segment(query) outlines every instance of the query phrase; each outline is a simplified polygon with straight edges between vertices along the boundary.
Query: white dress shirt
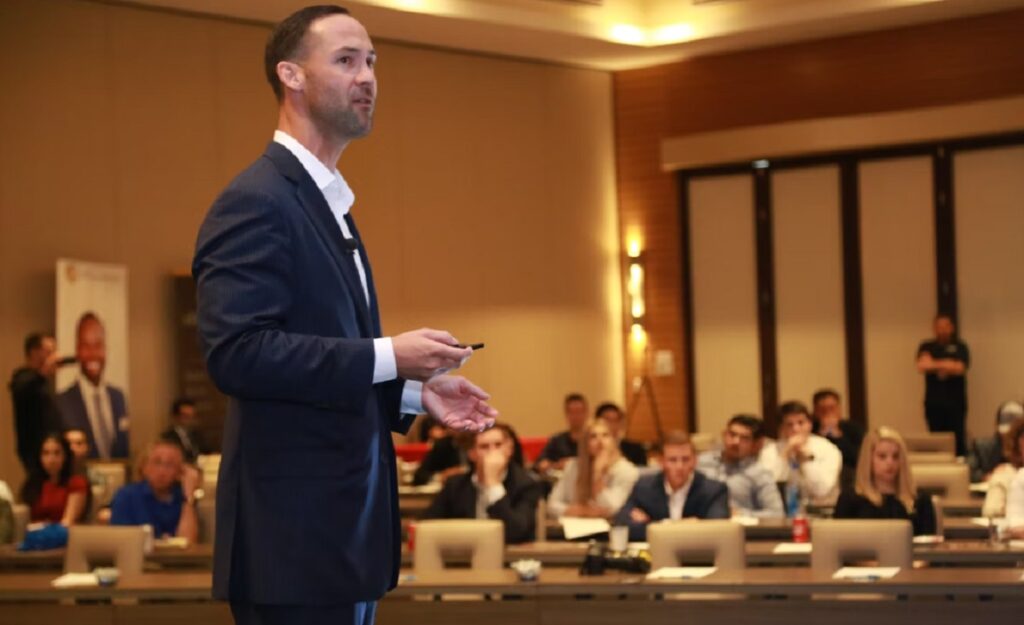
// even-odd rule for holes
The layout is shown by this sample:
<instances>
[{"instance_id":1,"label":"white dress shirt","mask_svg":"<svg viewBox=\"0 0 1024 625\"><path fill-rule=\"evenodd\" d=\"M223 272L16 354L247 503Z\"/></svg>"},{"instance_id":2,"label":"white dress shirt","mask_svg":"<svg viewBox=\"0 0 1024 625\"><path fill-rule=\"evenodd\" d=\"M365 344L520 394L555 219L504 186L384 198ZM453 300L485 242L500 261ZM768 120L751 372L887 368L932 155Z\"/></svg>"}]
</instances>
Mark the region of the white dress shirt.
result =
<instances>
[{"instance_id":1,"label":"white dress shirt","mask_svg":"<svg viewBox=\"0 0 1024 625\"><path fill-rule=\"evenodd\" d=\"M664 482L664 486L665 492L668 497L669 517L672 520L679 520L683 518L683 511L688 494L693 482L693 474L692 472L686 483L676 490L672 489L667 479Z\"/></svg>"},{"instance_id":2,"label":"white dress shirt","mask_svg":"<svg viewBox=\"0 0 1024 625\"><path fill-rule=\"evenodd\" d=\"M321 191L345 239L353 238L344 218L349 212L355 200L354 193L336 168L330 169L297 140L281 130L274 132L273 140L287 149L296 157ZM397 366L391 337L373 338L375 356L373 376L372 380L375 384L397 379ZM405 383L402 395L401 412L405 414L419 414L424 412L422 404L422 383L410 380ZM353 257L360 279L367 307L371 305L365 270L360 254L353 252Z\"/></svg>"},{"instance_id":3,"label":"white dress shirt","mask_svg":"<svg viewBox=\"0 0 1024 625\"><path fill-rule=\"evenodd\" d=\"M842 456L840 450L826 438L811 433L803 448L803 453L811 457L800 465L800 486L802 494L816 505L833 505L839 496L839 476L842 465ZM786 440L773 441L766 441L760 454L759 462L773 473L777 482L788 482L790 467L785 454Z\"/></svg>"},{"instance_id":4,"label":"white dress shirt","mask_svg":"<svg viewBox=\"0 0 1024 625\"><path fill-rule=\"evenodd\" d=\"M616 514L626 502L635 484L639 478L639 469L622 456L609 469L604 479L604 486L601 492L591 503L609 509L612 515ZM555 485L548 499L548 512L551 517L558 518L564 516L566 509L575 502L575 491L578 471L576 458L572 458L566 464L562 475Z\"/></svg>"},{"instance_id":5,"label":"white dress shirt","mask_svg":"<svg viewBox=\"0 0 1024 625\"><path fill-rule=\"evenodd\" d=\"M106 383L101 379L98 385L94 385L89 379L83 376L79 376L78 385L85 407L87 416L96 446L97 455L101 458L108 460L111 456L111 449L116 438L118 424L114 423L109 393ZM97 412L96 394L99 394L99 412ZM104 440L101 435L105 431L108 440Z\"/></svg>"},{"instance_id":6,"label":"white dress shirt","mask_svg":"<svg viewBox=\"0 0 1024 625\"><path fill-rule=\"evenodd\" d=\"M1010 485L1007 495L1006 516L1009 526L1015 528L1020 527L1024 527L1024 468L1018 470Z\"/></svg>"}]
</instances>

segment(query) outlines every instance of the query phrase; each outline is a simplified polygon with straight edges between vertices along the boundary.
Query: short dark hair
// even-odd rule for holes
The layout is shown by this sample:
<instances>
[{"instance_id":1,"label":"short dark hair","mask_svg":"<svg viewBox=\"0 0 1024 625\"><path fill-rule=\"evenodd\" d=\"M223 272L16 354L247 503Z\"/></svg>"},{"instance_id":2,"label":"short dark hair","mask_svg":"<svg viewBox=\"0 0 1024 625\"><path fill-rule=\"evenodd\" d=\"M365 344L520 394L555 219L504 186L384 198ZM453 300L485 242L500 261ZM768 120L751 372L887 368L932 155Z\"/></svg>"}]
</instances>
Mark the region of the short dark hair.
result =
<instances>
[{"instance_id":1,"label":"short dark hair","mask_svg":"<svg viewBox=\"0 0 1024 625\"><path fill-rule=\"evenodd\" d=\"M801 414L810 419L810 413L806 405L802 402L794 400L792 401L787 401L780 405L778 412L778 423L783 423L786 417L793 414Z\"/></svg>"},{"instance_id":2,"label":"short dark hair","mask_svg":"<svg viewBox=\"0 0 1024 625\"><path fill-rule=\"evenodd\" d=\"M335 5L315 5L303 8L289 15L276 25L268 38L265 48L265 69L266 77L278 101L283 101L284 89L276 70L278 63L296 58L302 51L304 39L312 23L321 18L333 15L350 15L349 10Z\"/></svg>"},{"instance_id":3,"label":"short dark hair","mask_svg":"<svg viewBox=\"0 0 1024 625\"><path fill-rule=\"evenodd\" d=\"M812 406L815 406L822 400L829 397L834 398L837 402L841 402L841 396L837 391L831 388L824 388L816 391L812 397Z\"/></svg>"},{"instance_id":4,"label":"short dark hair","mask_svg":"<svg viewBox=\"0 0 1024 625\"><path fill-rule=\"evenodd\" d=\"M178 415L181 407L185 406L189 406L195 408L196 404L195 400L186 396L182 396L175 399L172 404L172 415Z\"/></svg>"},{"instance_id":5,"label":"short dark hair","mask_svg":"<svg viewBox=\"0 0 1024 625\"><path fill-rule=\"evenodd\" d=\"M580 393L574 393L567 394L564 400L564 406L566 406L570 403L576 401L583 402L585 405L587 402L585 396Z\"/></svg>"},{"instance_id":6,"label":"short dark hair","mask_svg":"<svg viewBox=\"0 0 1024 625\"><path fill-rule=\"evenodd\" d=\"M40 332L34 332L27 335L24 340L24 355L27 357L34 351L41 348L44 340L48 338L52 338L51 334Z\"/></svg>"},{"instance_id":7,"label":"short dark hair","mask_svg":"<svg viewBox=\"0 0 1024 625\"><path fill-rule=\"evenodd\" d=\"M95 312L91 311L87 311L81 315L76 324L76 340L81 336L82 328L86 323L91 321L96 323L103 327L103 323Z\"/></svg>"},{"instance_id":8,"label":"short dark hair","mask_svg":"<svg viewBox=\"0 0 1024 625\"><path fill-rule=\"evenodd\" d=\"M750 430L752 438L757 441L765 436L764 423L762 419L752 414L740 413L730 418L727 425L739 425Z\"/></svg>"},{"instance_id":9,"label":"short dark hair","mask_svg":"<svg viewBox=\"0 0 1024 625\"><path fill-rule=\"evenodd\" d=\"M625 416L624 411L616 404L612 402L604 402L597 407L595 411L595 418L600 418L603 413L607 411L614 410Z\"/></svg>"}]
</instances>

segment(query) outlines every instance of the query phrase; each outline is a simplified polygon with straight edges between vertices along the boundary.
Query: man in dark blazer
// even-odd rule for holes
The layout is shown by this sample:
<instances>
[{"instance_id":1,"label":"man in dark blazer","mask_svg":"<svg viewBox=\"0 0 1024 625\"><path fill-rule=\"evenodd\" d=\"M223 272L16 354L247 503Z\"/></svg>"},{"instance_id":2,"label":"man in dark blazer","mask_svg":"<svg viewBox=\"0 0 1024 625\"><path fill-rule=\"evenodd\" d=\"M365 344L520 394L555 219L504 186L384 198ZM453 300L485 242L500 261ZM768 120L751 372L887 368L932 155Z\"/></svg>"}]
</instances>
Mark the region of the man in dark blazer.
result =
<instances>
[{"instance_id":1,"label":"man in dark blazer","mask_svg":"<svg viewBox=\"0 0 1024 625\"><path fill-rule=\"evenodd\" d=\"M535 533L537 504L543 492L542 485L536 481L518 464L512 461L514 448L514 436L508 426L499 424L490 430L476 434L468 456L473 464L467 472L449 478L422 517L426 519L498 519L504 523L506 544L519 543L533 540Z\"/></svg>"},{"instance_id":2,"label":"man in dark blazer","mask_svg":"<svg viewBox=\"0 0 1024 625\"><path fill-rule=\"evenodd\" d=\"M178 397L172 404L171 425L161 433L160 438L174 443L181 447L185 462L189 464L195 464L198 456L211 453L211 449L207 444L201 432L196 427L197 418L195 401L187 397Z\"/></svg>"},{"instance_id":3,"label":"man in dark blazer","mask_svg":"<svg viewBox=\"0 0 1024 625\"><path fill-rule=\"evenodd\" d=\"M707 478L695 470L696 462L696 451L688 436L679 430L667 434L662 445L662 471L640 478L635 485L629 499L616 516L615 525L629 525L631 541L646 541L646 528L649 523L668 519L677 520L686 518L709 519L729 519L729 494L726 484Z\"/></svg>"},{"instance_id":4,"label":"man in dark blazer","mask_svg":"<svg viewBox=\"0 0 1024 625\"><path fill-rule=\"evenodd\" d=\"M451 429L479 431L490 426L497 412L486 403L488 395L461 377L442 375L472 354L447 332L425 329L383 338L370 262L349 211L355 197L335 166L347 143L370 132L376 95L375 54L365 28L338 6L300 9L275 27L265 49L265 70L279 103L278 131L263 155L231 182L211 208L199 232L193 270L197 285L198 327L211 379L229 396L217 493L213 590L215 598L228 599L237 623L372 623L377 600L396 584L400 561L400 533L396 465L391 433L406 431L416 413L427 412Z\"/></svg>"},{"instance_id":5,"label":"man in dark blazer","mask_svg":"<svg viewBox=\"0 0 1024 625\"><path fill-rule=\"evenodd\" d=\"M81 374L76 382L57 396L57 405L64 430L82 430L86 434L89 445L89 458L128 458L130 454L129 441L129 424L126 399L122 390L107 383L103 377L106 358L105 329L99 317L94 312L87 312L79 318L76 330L76 355Z\"/></svg>"}]
</instances>

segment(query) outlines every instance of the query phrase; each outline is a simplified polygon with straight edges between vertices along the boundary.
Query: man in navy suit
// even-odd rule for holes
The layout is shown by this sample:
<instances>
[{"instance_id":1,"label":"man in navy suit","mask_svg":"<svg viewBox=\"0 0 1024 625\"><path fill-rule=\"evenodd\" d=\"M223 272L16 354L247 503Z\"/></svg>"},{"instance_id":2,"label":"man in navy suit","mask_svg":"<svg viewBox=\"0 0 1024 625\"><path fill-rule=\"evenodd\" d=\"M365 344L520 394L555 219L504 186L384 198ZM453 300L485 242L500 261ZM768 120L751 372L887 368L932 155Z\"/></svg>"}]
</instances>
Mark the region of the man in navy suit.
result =
<instances>
[{"instance_id":1,"label":"man in navy suit","mask_svg":"<svg viewBox=\"0 0 1024 625\"><path fill-rule=\"evenodd\" d=\"M377 600L396 585L400 561L400 533L396 465L391 433L407 431L414 414L425 411L452 429L478 431L491 427L497 412L486 403L488 395L464 379L444 374L471 355L447 332L425 329L382 338L373 276L365 248L349 212L355 196L335 167L346 145L371 129L377 90L372 43L364 27L340 7L320 6L298 10L275 27L265 49L265 72L279 102L278 130L264 154L230 183L211 208L199 232L193 270L197 285L199 331L211 378L230 397L217 492L213 595L230 601L236 623L372 623Z\"/></svg>"},{"instance_id":2,"label":"man in navy suit","mask_svg":"<svg viewBox=\"0 0 1024 625\"><path fill-rule=\"evenodd\" d=\"M696 452L692 442L684 432L674 431L667 434L662 445L662 471L642 477L637 481L628 500L616 516L615 525L629 525L631 541L646 541L646 528L649 523L668 519L677 520L686 518L709 519L729 519L729 494L726 484L707 478L695 470L696 462Z\"/></svg>"},{"instance_id":3,"label":"man in navy suit","mask_svg":"<svg viewBox=\"0 0 1024 625\"><path fill-rule=\"evenodd\" d=\"M89 458L129 458L129 423L125 396L122 390L103 380L106 358L105 329L99 317L94 312L86 312L79 319L76 330L76 356L80 369L79 379L56 398L64 430L80 430L85 432L89 445Z\"/></svg>"}]
</instances>

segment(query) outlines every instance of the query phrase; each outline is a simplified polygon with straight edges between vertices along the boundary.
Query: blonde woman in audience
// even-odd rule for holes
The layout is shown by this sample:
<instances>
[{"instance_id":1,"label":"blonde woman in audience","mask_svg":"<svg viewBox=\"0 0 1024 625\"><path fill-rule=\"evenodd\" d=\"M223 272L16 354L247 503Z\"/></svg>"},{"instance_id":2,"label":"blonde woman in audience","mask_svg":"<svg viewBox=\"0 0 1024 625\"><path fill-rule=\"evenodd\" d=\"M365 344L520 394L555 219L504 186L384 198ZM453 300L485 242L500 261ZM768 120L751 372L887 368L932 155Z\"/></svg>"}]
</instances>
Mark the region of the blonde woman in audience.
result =
<instances>
[{"instance_id":1,"label":"blonde woman in audience","mask_svg":"<svg viewBox=\"0 0 1024 625\"><path fill-rule=\"evenodd\" d=\"M858 462L854 488L842 491L835 509L835 517L853 519L908 519L912 523L915 535L925 535L934 534L936 530L936 515L930 497L926 495L918 495L909 467L906 446L900 434L894 429L882 426L868 433L862 444Z\"/></svg>"},{"instance_id":2,"label":"blonde woman in audience","mask_svg":"<svg viewBox=\"0 0 1024 625\"><path fill-rule=\"evenodd\" d=\"M555 486L548 500L548 513L554 517L571 516L608 518L616 514L626 501L639 476L638 468L621 455L618 443L607 423L601 420L590 420L584 427L578 452L576 457L567 463L563 474Z\"/></svg>"},{"instance_id":3,"label":"blonde woman in audience","mask_svg":"<svg viewBox=\"0 0 1024 625\"><path fill-rule=\"evenodd\" d=\"M1009 461L1000 465L993 471L988 483L988 489L982 511L982 515L986 517L1000 517L1007 516L1008 495L1015 477L1024 465L1024 419L1017 419L1003 437L1003 455Z\"/></svg>"}]
</instances>

